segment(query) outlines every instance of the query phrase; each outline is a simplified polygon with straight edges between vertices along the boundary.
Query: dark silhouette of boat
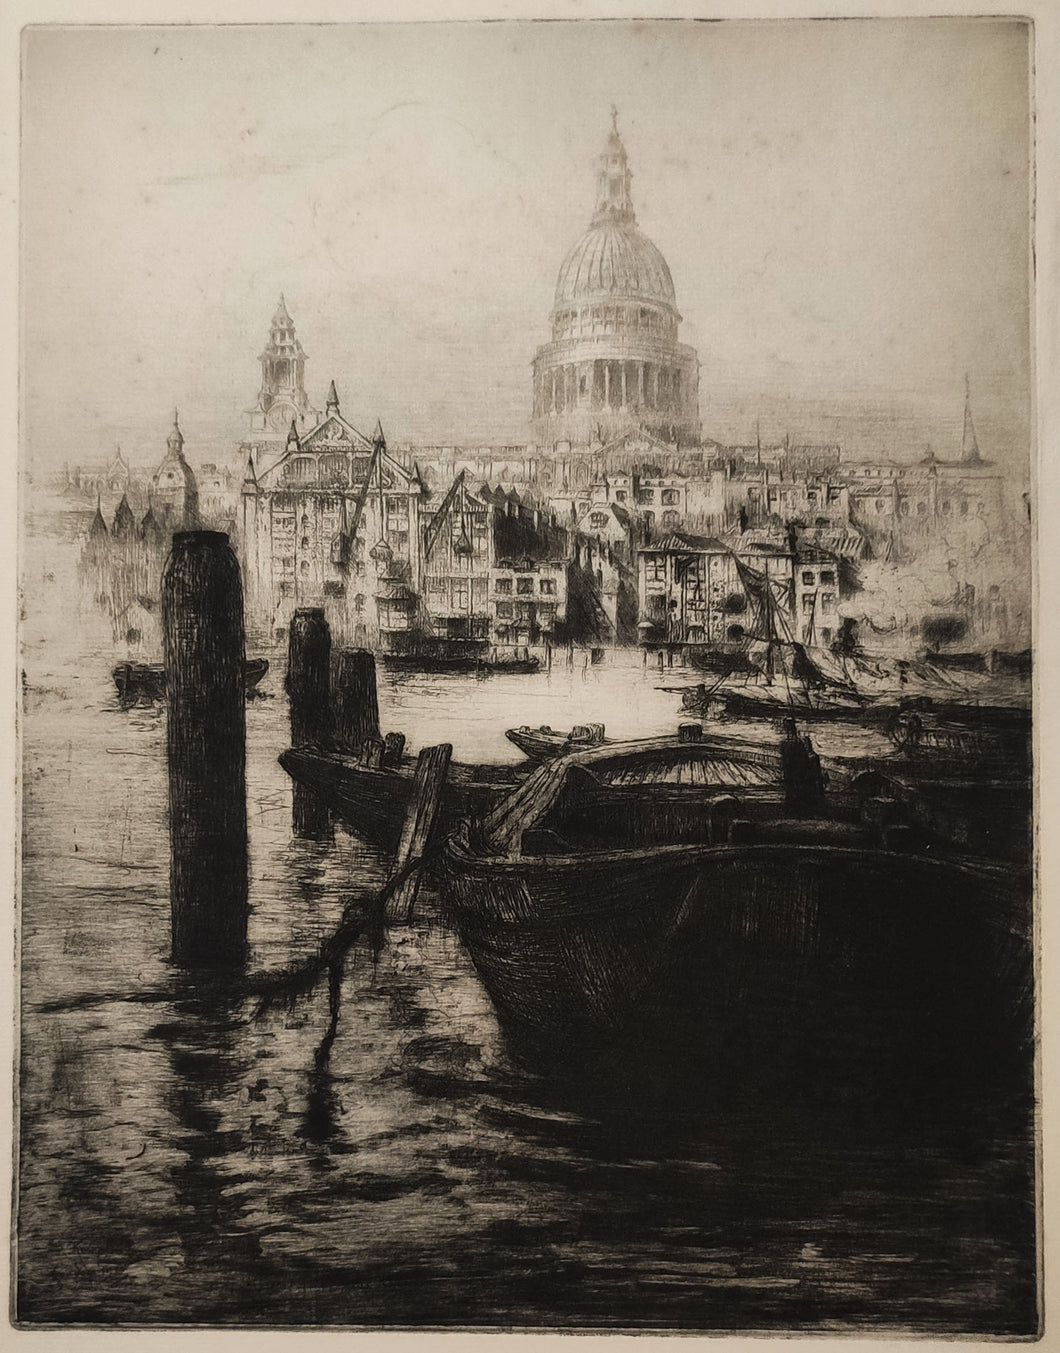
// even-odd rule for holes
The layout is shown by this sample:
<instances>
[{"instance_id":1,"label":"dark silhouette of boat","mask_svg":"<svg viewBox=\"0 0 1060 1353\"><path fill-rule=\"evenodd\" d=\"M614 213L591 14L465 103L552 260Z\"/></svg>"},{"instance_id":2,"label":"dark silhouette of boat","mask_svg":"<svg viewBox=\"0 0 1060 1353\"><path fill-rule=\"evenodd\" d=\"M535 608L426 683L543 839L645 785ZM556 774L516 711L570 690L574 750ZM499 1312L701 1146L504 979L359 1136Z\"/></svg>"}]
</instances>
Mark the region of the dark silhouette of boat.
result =
<instances>
[{"instance_id":1,"label":"dark silhouette of boat","mask_svg":"<svg viewBox=\"0 0 1060 1353\"><path fill-rule=\"evenodd\" d=\"M532 673L540 670L540 660L525 647L492 647L487 640L464 638L458 639L421 635L405 649L386 652L380 657L387 670L432 673L461 673L478 675Z\"/></svg>"},{"instance_id":2,"label":"dark silhouette of boat","mask_svg":"<svg viewBox=\"0 0 1060 1353\"><path fill-rule=\"evenodd\" d=\"M1031 1023L1030 879L1027 871L972 855L876 792L879 783L837 776L825 787L809 742L790 731L777 751L749 752L703 743L648 742L597 748L548 761L491 812L462 824L444 845L444 903L495 1006L514 1053L536 1060L577 1053L695 1057L712 1064L728 1059L755 1076L769 1063L805 1078L824 1065L903 1065L927 1057L933 1084L963 1061L991 1067L1027 1056Z\"/></svg>"},{"instance_id":3,"label":"dark silhouette of boat","mask_svg":"<svg viewBox=\"0 0 1060 1353\"><path fill-rule=\"evenodd\" d=\"M153 664L126 662L113 667L112 674L119 700L122 706L157 703L165 699L165 675L163 663ZM254 689L268 671L269 663L267 659L248 659L245 664L244 673L245 687L248 693Z\"/></svg>"},{"instance_id":4,"label":"dark silhouette of boat","mask_svg":"<svg viewBox=\"0 0 1060 1353\"><path fill-rule=\"evenodd\" d=\"M991 654L991 671L998 673L1027 677L1031 676L1032 668L1032 650L1011 651L999 649L994 649Z\"/></svg>"},{"instance_id":5,"label":"dark silhouette of boat","mask_svg":"<svg viewBox=\"0 0 1060 1353\"><path fill-rule=\"evenodd\" d=\"M525 725L519 728L506 730L505 736L532 761L544 761L556 756L606 743L604 724L577 725L565 734L544 726L535 729Z\"/></svg>"},{"instance_id":6,"label":"dark silhouette of boat","mask_svg":"<svg viewBox=\"0 0 1060 1353\"><path fill-rule=\"evenodd\" d=\"M371 767L360 757L314 747L290 748L281 754L278 761L295 782L314 792L335 816L357 834L389 854L397 849L412 790L417 759L403 754L394 765ZM517 767L452 763L448 767L438 831L450 830L464 815L486 811L521 782Z\"/></svg>"},{"instance_id":7,"label":"dark silhouette of boat","mask_svg":"<svg viewBox=\"0 0 1060 1353\"><path fill-rule=\"evenodd\" d=\"M988 654L979 651L963 652L940 651L928 651L923 654L923 659L928 665L946 670L953 670L977 673L986 673L989 669L989 661Z\"/></svg>"}]
</instances>

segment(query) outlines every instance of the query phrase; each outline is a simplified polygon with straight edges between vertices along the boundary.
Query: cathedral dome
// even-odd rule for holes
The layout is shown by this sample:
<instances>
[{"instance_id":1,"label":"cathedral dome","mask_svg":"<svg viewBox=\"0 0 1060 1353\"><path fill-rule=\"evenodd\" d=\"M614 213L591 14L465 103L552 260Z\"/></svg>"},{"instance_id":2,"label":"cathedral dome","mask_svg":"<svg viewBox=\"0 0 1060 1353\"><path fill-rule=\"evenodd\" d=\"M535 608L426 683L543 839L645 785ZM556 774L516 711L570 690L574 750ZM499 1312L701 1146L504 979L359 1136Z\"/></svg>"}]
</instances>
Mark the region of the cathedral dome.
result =
<instances>
[{"instance_id":1,"label":"cathedral dome","mask_svg":"<svg viewBox=\"0 0 1060 1353\"><path fill-rule=\"evenodd\" d=\"M638 229L633 205L628 157L617 129L617 111L612 109L612 129L598 162L596 205L588 228L568 252L558 272L551 318L552 339L537 350L533 365L535 439L539 445L613 440L629 432L646 432L671 442L699 440L698 395L699 364L695 349L678 341L680 319L671 271L658 247Z\"/></svg>"},{"instance_id":2,"label":"cathedral dome","mask_svg":"<svg viewBox=\"0 0 1060 1353\"><path fill-rule=\"evenodd\" d=\"M669 267L659 249L632 224L606 220L590 227L571 249L560 268L555 293L555 308L618 297L655 302L676 309L676 297Z\"/></svg>"}]
</instances>

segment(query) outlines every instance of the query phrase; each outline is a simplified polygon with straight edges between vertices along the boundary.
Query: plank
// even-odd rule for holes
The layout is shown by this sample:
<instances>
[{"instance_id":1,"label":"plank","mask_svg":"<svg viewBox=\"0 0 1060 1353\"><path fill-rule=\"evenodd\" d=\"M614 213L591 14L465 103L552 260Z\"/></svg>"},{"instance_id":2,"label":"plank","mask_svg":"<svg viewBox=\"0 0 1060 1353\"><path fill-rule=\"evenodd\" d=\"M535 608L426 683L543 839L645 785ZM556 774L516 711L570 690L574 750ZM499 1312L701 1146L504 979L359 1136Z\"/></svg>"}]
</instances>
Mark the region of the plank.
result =
<instances>
[{"instance_id":1,"label":"plank","mask_svg":"<svg viewBox=\"0 0 1060 1353\"><path fill-rule=\"evenodd\" d=\"M429 846L441 805L452 749L451 744L442 744L422 749L418 756L411 795L391 876L397 873L412 859L421 858ZM418 892L422 869L416 869L394 892L388 907L391 918L410 920Z\"/></svg>"}]
</instances>

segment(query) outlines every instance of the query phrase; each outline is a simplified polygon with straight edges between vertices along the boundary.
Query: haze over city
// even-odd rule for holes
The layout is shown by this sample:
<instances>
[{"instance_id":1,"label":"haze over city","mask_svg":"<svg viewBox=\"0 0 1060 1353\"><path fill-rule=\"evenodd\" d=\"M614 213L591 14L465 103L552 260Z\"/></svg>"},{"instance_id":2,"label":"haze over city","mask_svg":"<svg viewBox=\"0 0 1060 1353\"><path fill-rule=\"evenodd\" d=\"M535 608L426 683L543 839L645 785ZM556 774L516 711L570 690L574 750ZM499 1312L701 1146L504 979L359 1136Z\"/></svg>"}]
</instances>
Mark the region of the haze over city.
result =
<instances>
[{"instance_id":1,"label":"haze over city","mask_svg":"<svg viewBox=\"0 0 1060 1353\"><path fill-rule=\"evenodd\" d=\"M119 442L132 461L156 462L175 404L193 456L217 457L244 435L269 318L283 290L309 357L305 380L318 403L334 377L350 419L369 428L380 417L391 442L517 442L529 439L531 356L546 338L558 265L592 214L595 164L615 105L629 158L638 223L670 262L685 341L698 349L703 436L731 442L783 439L842 442L845 456L958 454L966 372L970 376L982 453L1025 473L1029 446L1027 48L1016 22L924 22L285 26L200 29L28 30L24 56L24 449L34 470L106 458Z\"/></svg>"}]
</instances>

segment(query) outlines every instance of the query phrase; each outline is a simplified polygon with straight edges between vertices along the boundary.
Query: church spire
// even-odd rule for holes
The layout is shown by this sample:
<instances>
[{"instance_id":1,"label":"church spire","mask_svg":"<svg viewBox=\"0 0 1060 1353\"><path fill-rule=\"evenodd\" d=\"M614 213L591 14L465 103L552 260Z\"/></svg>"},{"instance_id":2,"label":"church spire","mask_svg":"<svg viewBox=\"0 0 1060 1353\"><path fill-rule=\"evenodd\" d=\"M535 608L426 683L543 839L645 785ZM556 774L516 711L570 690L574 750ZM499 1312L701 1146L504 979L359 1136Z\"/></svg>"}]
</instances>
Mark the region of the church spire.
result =
<instances>
[{"instance_id":1,"label":"church spire","mask_svg":"<svg viewBox=\"0 0 1060 1353\"><path fill-rule=\"evenodd\" d=\"M167 441L167 446L172 454L181 456L184 443L184 439L179 426L178 415L178 411L174 408L173 419L173 426Z\"/></svg>"},{"instance_id":2,"label":"church spire","mask_svg":"<svg viewBox=\"0 0 1060 1353\"><path fill-rule=\"evenodd\" d=\"M965 396L964 419L961 460L965 463L981 463L981 457L977 442L971 411L969 376L965 374Z\"/></svg>"},{"instance_id":3,"label":"church spire","mask_svg":"<svg viewBox=\"0 0 1060 1353\"><path fill-rule=\"evenodd\" d=\"M597 200L592 222L593 226L607 223L635 225L635 218L631 194L632 174L628 167L627 155L617 127L617 108L611 106L612 129L608 136L604 151L598 162Z\"/></svg>"},{"instance_id":4,"label":"church spire","mask_svg":"<svg viewBox=\"0 0 1060 1353\"><path fill-rule=\"evenodd\" d=\"M328 415L339 412L339 399L334 379L331 379L326 401L326 412Z\"/></svg>"},{"instance_id":5,"label":"church spire","mask_svg":"<svg viewBox=\"0 0 1060 1353\"><path fill-rule=\"evenodd\" d=\"M262 371L261 385L256 406L251 412L253 429L282 433L291 417L305 415L309 403L304 386L305 352L296 334L294 323L281 293L270 324L268 341L259 358Z\"/></svg>"}]
</instances>

